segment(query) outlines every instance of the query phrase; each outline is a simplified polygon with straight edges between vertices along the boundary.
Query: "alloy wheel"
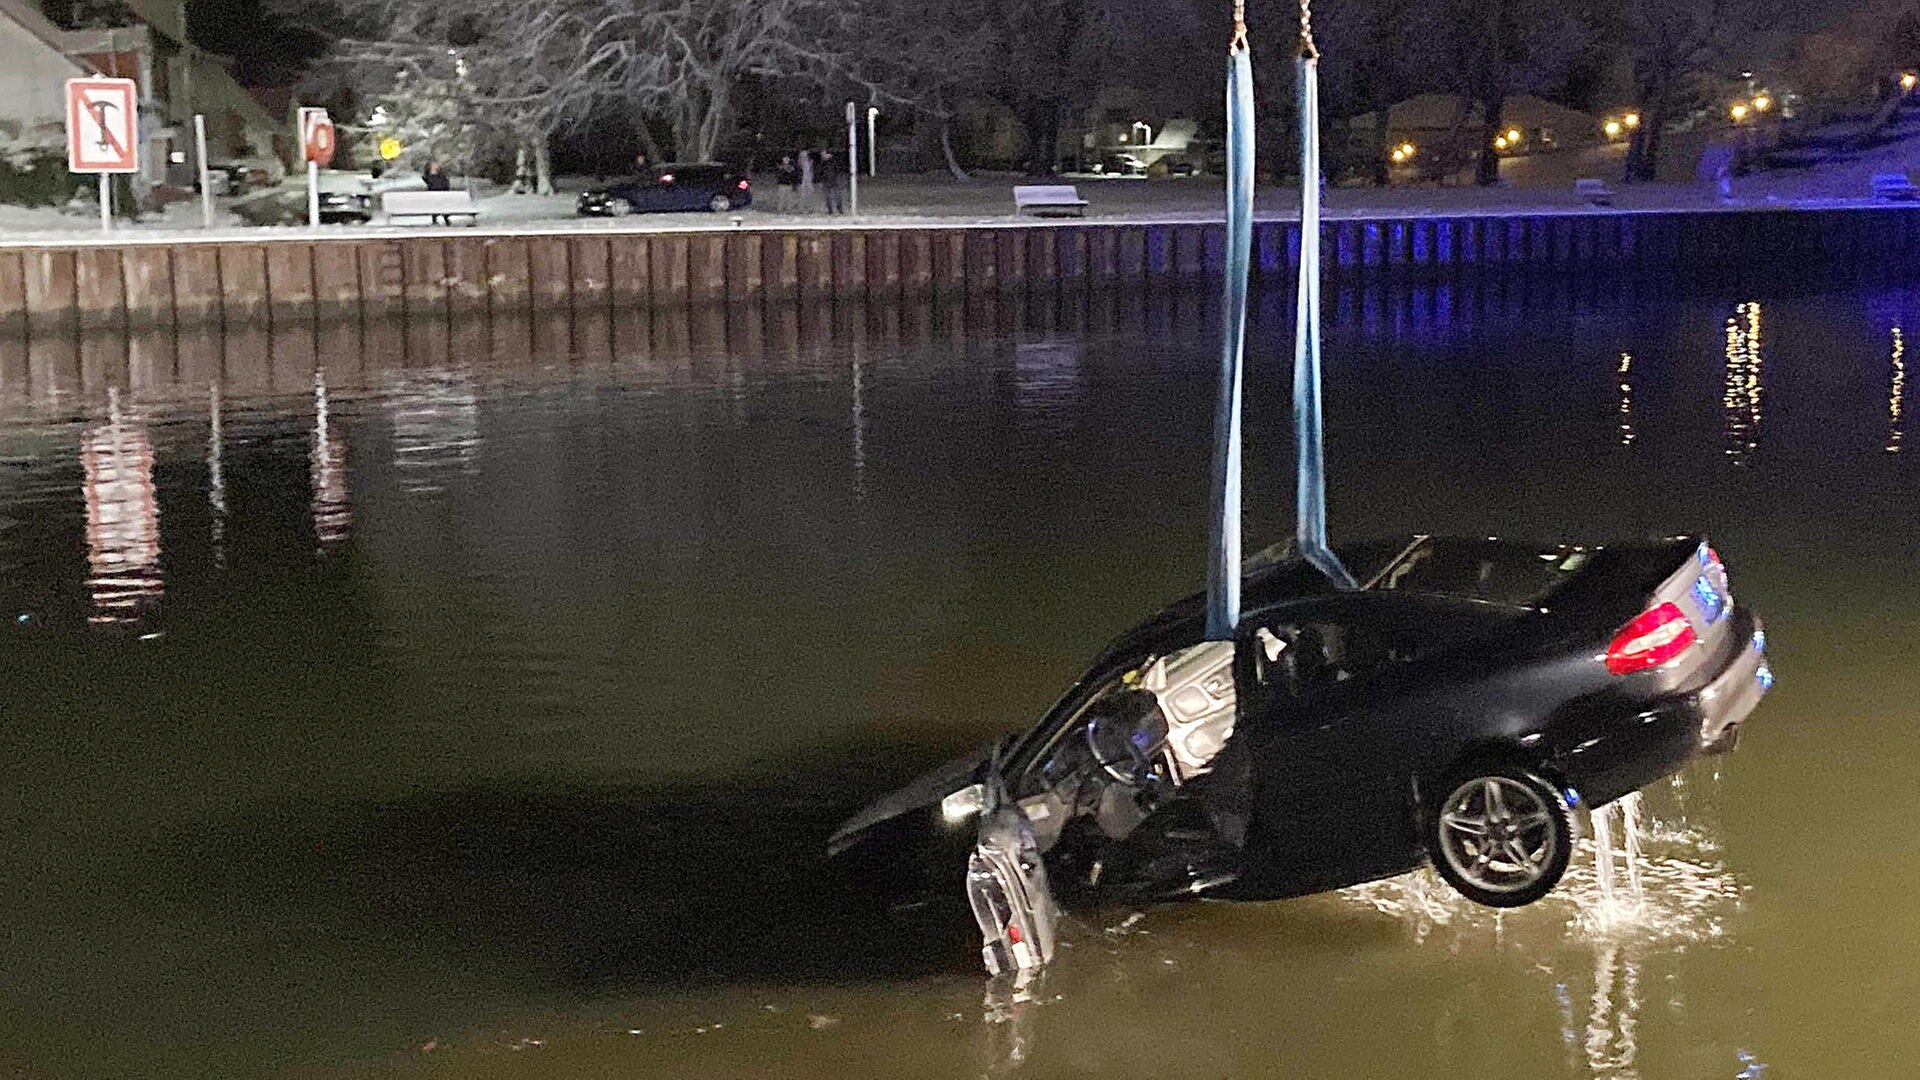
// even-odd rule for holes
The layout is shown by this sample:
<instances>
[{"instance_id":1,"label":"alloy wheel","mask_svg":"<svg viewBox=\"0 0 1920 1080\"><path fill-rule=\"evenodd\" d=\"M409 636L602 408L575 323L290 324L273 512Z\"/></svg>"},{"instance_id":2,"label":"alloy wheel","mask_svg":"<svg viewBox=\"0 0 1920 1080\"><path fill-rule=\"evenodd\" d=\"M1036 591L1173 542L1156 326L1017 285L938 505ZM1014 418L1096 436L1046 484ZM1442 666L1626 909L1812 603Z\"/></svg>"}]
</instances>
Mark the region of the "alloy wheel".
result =
<instances>
[{"instance_id":1,"label":"alloy wheel","mask_svg":"<svg viewBox=\"0 0 1920 1080\"><path fill-rule=\"evenodd\" d=\"M1472 778L1458 785L1443 803L1438 825L1440 853L1451 871L1470 885L1493 895L1522 893L1534 887L1560 862L1561 831L1556 828L1556 807L1550 806L1537 788L1512 777L1493 775Z\"/></svg>"}]
</instances>

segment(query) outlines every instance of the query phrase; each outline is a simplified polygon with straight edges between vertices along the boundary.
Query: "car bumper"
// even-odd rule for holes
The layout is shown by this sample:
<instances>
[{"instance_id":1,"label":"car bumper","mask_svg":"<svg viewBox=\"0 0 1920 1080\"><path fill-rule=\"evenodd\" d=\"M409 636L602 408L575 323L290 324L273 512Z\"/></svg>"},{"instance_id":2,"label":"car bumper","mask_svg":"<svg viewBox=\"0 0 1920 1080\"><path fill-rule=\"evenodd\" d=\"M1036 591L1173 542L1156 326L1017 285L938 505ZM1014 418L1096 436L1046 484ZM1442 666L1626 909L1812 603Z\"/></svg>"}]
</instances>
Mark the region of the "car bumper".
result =
<instances>
[{"instance_id":1,"label":"car bumper","mask_svg":"<svg viewBox=\"0 0 1920 1080\"><path fill-rule=\"evenodd\" d=\"M1728 615L1730 631L1715 662L1702 677L1676 693L1640 702L1630 715L1609 725L1611 729L1605 737L1587 739L1567 752L1559 764L1563 774L1583 802L1598 807L1678 771L1699 755L1729 752L1737 743L1740 727L1772 685L1772 674L1764 655L1765 637L1758 617L1738 607Z\"/></svg>"}]
</instances>

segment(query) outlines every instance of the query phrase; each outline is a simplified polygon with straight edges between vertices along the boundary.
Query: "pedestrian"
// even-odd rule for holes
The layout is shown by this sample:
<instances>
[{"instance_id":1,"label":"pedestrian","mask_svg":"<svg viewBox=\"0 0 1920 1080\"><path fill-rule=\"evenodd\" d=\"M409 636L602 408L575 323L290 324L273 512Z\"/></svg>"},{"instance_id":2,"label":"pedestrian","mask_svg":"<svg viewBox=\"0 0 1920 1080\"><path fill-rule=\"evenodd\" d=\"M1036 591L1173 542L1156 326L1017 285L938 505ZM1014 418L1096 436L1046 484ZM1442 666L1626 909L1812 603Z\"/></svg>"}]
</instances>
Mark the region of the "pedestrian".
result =
<instances>
[{"instance_id":1,"label":"pedestrian","mask_svg":"<svg viewBox=\"0 0 1920 1080\"><path fill-rule=\"evenodd\" d=\"M443 192L450 191L450 179L441 168L437 159L430 159L422 172L427 191ZM430 218L431 224L452 224L449 217L435 214Z\"/></svg>"},{"instance_id":2,"label":"pedestrian","mask_svg":"<svg viewBox=\"0 0 1920 1080\"><path fill-rule=\"evenodd\" d=\"M832 151L822 150L818 153L820 162L818 169L827 213L833 215L845 213L842 202L842 186L844 179L844 172Z\"/></svg>"},{"instance_id":3,"label":"pedestrian","mask_svg":"<svg viewBox=\"0 0 1920 1080\"><path fill-rule=\"evenodd\" d=\"M814 196L816 175L815 160L812 150L803 149L799 155L798 165L799 175L798 201L801 212L810 212Z\"/></svg>"},{"instance_id":4,"label":"pedestrian","mask_svg":"<svg viewBox=\"0 0 1920 1080\"><path fill-rule=\"evenodd\" d=\"M800 170L792 155L782 155L775 172L775 211L781 213L793 213L798 197L798 189L800 182Z\"/></svg>"}]
</instances>

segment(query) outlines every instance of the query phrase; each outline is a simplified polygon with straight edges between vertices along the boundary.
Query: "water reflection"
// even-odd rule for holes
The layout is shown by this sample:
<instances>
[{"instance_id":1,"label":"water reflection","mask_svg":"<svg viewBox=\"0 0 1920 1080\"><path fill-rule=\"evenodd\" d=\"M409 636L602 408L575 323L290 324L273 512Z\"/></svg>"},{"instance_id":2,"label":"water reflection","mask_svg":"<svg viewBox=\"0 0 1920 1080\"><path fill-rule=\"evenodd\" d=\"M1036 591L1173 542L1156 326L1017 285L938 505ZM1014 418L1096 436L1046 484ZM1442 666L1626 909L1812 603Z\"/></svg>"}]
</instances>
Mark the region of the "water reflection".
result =
<instances>
[{"instance_id":1,"label":"water reflection","mask_svg":"<svg viewBox=\"0 0 1920 1080\"><path fill-rule=\"evenodd\" d=\"M224 471L223 404L220 384L217 380L209 384L209 431L207 448L208 498L210 516L209 535L212 554L216 566L224 567L226 562L225 539L227 516L226 484Z\"/></svg>"},{"instance_id":2,"label":"water reflection","mask_svg":"<svg viewBox=\"0 0 1920 1080\"><path fill-rule=\"evenodd\" d=\"M324 374L316 371L314 379L315 418L310 447L311 516L316 539L323 550L346 539L351 527L351 507L348 501L344 438L332 429L329 403Z\"/></svg>"},{"instance_id":3,"label":"water reflection","mask_svg":"<svg viewBox=\"0 0 1920 1080\"><path fill-rule=\"evenodd\" d=\"M866 446L867 422L863 390L863 365L861 352L856 349L851 365L852 391L851 414L852 448L855 493L857 498L864 498L866 494L866 469L867 461Z\"/></svg>"},{"instance_id":4,"label":"water reflection","mask_svg":"<svg viewBox=\"0 0 1920 1080\"><path fill-rule=\"evenodd\" d=\"M448 371L426 374L402 383L395 391L392 404L394 464L402 489L412 493L438 492L455 479L476 472L480 443L477 399L472 376L464 372Z\"/></svg>"},{"instance_id":5,"label":"water reflection","mask_svg":"<svg viewBox=\"0 0 1920 1080\"><path fill-rule=\"evenodd\" d=\"M1736 305L1734 312L1725 322L1725 379L1722 405L1725 416L1726 455L1736 464L1744 464L1757 447L1762 416L1762 379L1763 355L1762 310L1759 301L1747 301Z\"/></svg>"},{"instance_id":6,"label":"water reflection","mask_svg":"<svg viewBox=\"0 0 1920 1080\"><path fill-rule=\"evenodd\" d=\"M1633 358L1630 352L1621 352L1616 372L1619 380L1618 385L1620 396L1618 406L1619 421L1618 428L1620 445L1624 447L1632 444L1636 437L1633 416L1633 390L1630 376Z\"/></svg>"},{"instance_id":7,"label":"water reflection","mask_svg":"<svg viewBox=\"0 0 1920 1080\"><path fill-rule=\"evenodd\" d=\"M1894 325L1891 329L1891 366L1888 406L1888 435L1884 450L1890 454L1902 452L1904 438L1904 390L1906 378L1904 359L1905 346L1903 328Z\"/></svg>"},{"instance_id":8,"label":"water reflection","mask_svg":"<svg viewBox=\"0 0 1920 1080\"><path fill-rule=\"evenodd\" d=\"M118 389L109 389L109 422L86 432L82 442L83 491L87 514L86 538L90 573L87 582L94 604L90 622L105 624L125 624L134 622L163 592L160 556L158 496L154 481L154 449L145 425L123 415Z\"/></svg>"},{"instance_id":9,"label":"water reflection","mask_svg":"<svg viewBox=\"0 0 1920 1080\"><path fill-rule=\"evenodd\" d=\"M1053 339L1016 344L1012 375L1014 404L1021 425L1035 431L1059 430L1061 417L1074 409L1079 398L1082 378L1080 370L1079 343L1073 340Z\"/></svg>"},{"instance_id":10,"label":"water reflection","mask_svg":"<svg viewBox=\"0 0 1920 1080\"><path fill-rule=\"evenodd\" d=\"M1341 891L1339 897L1398 918L1415 944L1438 944L1456 953L1474 941L1516 952L1550 979L1571 1073L1615 1080L1638 1080L1648 969L1664 968L1688 949L1722 940L1746 888L1715 856L1718 770L1704 765L1586 817L1586 833L1556 892L1529 908L1500 913L1474 905L1452 892L1430 869ZM1767 1067L1744 1048L1728 1068L1756 1076ZM1677 1008L1684 987L1669 974L1662 984Z\"/></svg>"}]
</instances>

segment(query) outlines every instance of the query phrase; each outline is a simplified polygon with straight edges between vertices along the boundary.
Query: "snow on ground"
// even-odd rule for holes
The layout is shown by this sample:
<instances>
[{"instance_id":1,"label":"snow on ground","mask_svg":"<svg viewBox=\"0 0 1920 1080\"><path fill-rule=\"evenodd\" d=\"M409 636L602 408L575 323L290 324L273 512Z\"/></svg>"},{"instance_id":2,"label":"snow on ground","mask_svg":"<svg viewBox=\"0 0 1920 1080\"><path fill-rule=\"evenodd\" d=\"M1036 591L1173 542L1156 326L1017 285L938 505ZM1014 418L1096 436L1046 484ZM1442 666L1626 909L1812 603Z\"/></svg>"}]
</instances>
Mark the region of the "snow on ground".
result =
<instances>
[{"instance_id":1,"label":"snow on ground","mask_svg":"<svg viewBox=\"0 0 1920 1080\"><path fill-rule=\"evenodd\" d=\"M1494 188L1422 186L1332 189L1323 203L1329 218L1588 212L1595 210L1572 192L1572 179L1591 175L1613 182L1615 211L1694 210L1868 204L1870 173L1906 167L1906 154L1920 155L1920 139L1915 147L1889 146L1850 162L1801 171L1771 173L1735 181L1733 200L1722 201L1713 185L1692 183L1618 185L1619 149L1610 147L1510 160L1504 172L1509 183ZM515 233L587 230L638 232L724 228L814 228L1003 225L1016 220L1010 189L1025 179L1013 174L981 174L965 183L940 175L862 179L859 218L826 215L817 199L809 212L773 214L770 184L756 183L757 205L734 214L642 214L620 219L575 218L575 193L593 183L588 178L568 178L557 195L512 194L493 184L478 187L481 231ZM1219 221L1223 215L1224 186L1217 177L1169 179L1093 178L1075 181L1089 204L1087 219L1113 221ZM433 226L335 225L312 230L302 226L245 226L223 201L214 230L201 229L197 200L176 204L135 224L116 220L116 240L386 235ZM68 242L98 236L97 218L87 206L72 210L0 206L0 242ZM1298 216L1298 194L1286 188L1263 188L1256 195L1256 215L1281 219ZM250 193L248 197L304 201L304 185L297 176L276 191Z\"/></svg>"}]
</instances>

